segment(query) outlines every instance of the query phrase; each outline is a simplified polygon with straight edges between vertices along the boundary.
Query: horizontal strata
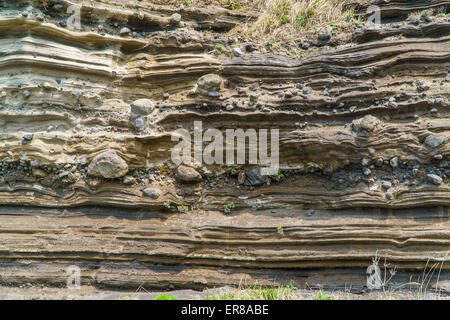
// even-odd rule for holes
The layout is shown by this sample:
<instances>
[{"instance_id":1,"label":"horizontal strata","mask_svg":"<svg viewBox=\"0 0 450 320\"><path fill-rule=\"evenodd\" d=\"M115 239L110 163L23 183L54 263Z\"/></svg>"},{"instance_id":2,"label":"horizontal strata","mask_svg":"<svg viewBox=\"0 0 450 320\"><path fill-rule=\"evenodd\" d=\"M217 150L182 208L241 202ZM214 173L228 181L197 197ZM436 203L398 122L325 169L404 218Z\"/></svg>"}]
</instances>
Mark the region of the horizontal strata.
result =
<instances>
[{"instance_id":1,"label":"horizontal strata","mask_svg":"<svg viewBox=\"0 0 450 320\"><path fill-rule=\"evenodd\" d=\"M337 268L337 274L342 277L330 281L335 285L353 285L360 288L365 283L364 270L375 252L401 270L423 267L427 264L444 266L440 281L449 280L445 270L449 242L448 235L448 213L446 208L397 211L376 209L331 211L323 210L303 210L292 206L277 210L276 214L261 210L253 213L245 212L228 218L213 212L198 212L187 215L162 217L160 211L131 211L127 210L90 208L65 210L24 208L19 210L3 206L0 233L2 240L1 259L2 283L22 283L26 281L39 280L59 285L64 283L65 269L70 265L80 265L87 281L99 286L128 287L140 282L150 286L168 288L167 286L203 288L209 285L235 284L244 280L268 284L293 282L297 285L318 285L320 280L331 278L329 268ZM284 235L279 235L276 227L283 224ZM352 277L345 268L353 269ZM111 268L112 264L118 269L114 272ZM22 244L19 248L16 241Z\"/></svg>"},{"instance_id":2,"label":"horizontal strata","mask_svg":"<svg viewBox=\"0 0 450 320\"><path fill-rule=\"evenodd\" d=\"M11 3L0 20L0 205L0 282L17 284L36 281L54 285L65 284L64 270L68 264L82 265L86 283L117 288L138 286L143 282L155 288L185 287L190 288L238 284L243 278L265 284L295 282L298 286L327 281L334 285L365 285L365 270L376 254L403 271L400 282L427 265L438 265L442 272L440 280L448 280L450 238L448 208L450 204L448 127L450 48L449 22L444 21L358 30L352 34L356 44L325 50L300 60L262 52L248 52L239 57L215 54L215 41L226 39L222 32L257 16L253 13L213 8L175 8L130 1L122 9L120 1L18 1ZM170 155L175 144L170 135L181 127L193 132L194 121L202 121L203 128L280 129L280 176L258 186L239 185L236 170L249 173L249 166L202 165L202 182L188 184L178 181ZM89 175L89 165L106 150L113 150L129 166L126 178L102 178ZM382 14L403 19L404 13L447 5L446 1L400 2L382 4ZM224 80L217 98L195 93L199 78L214 72ZM132 121L132 103L145 98L156 103L144 128L138 128ZM61 24L69 4L82 4L82 30L70 30ZM377 117L375 129L357 130L356 122L368 115ZM425 142L429 136L444 139L434 148ZM146 196L145 188L158 188L158 197ZM20 13L30 5L34 8L28 16ZM430 173L440 177L440 184L429 179ZM231 213L223 209L232 202ZM125 26L131 31L119 32Z\"/></svg>"},{"instance_id":3,"label":"horizontal strata","mask_svg":"<svg viewBox=\"0 0 450 320\"><path fill-rule=\"evenodd\" d=\"M368 8L372 5L377 5L380 9L381 16L384 18L406 18L409 14L425 10L435 10L439 9L447 13L450 6L450 2L446 0L412 0L397 0L388 2L382 1L372 1L366 5L358 9L361 14L371 14L372 12L367 12Z\"/></svg>"}]
</instances>

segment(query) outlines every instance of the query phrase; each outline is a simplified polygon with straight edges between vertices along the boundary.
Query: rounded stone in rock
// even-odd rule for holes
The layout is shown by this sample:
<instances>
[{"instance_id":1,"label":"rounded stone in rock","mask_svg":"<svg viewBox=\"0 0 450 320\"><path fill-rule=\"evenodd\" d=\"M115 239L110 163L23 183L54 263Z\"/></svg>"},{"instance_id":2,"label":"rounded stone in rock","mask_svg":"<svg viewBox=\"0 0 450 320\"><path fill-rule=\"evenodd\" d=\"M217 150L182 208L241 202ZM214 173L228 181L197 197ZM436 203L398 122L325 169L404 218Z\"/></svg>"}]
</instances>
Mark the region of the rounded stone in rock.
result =
<instances>
[{"instance_id":1,"label":"rounded stone in rock","mask_svg":"<svg viewBox=\"0 0 450 320\"><path fill-rule=\"evenodd\" d=\"M308 88L304 88L302 91L303 94L306 95L311 93L311 90Z\"/></svg>"},{"instance_id":2,"label":"rounded stone in rock","mask_svg":"<svg viewBox=\"0 0 450 320\"><path fill-rule=\"evenodd\" d=\"M40 161L38 160L33 160L30 162L30 166L33 168L35 168L39 167L40 163Z\"/></svg>"},{"instance_id":3,"label":"rounded stone in rock","mask_svg":"<svg viewBox=\"0 0 450 320\"><path fill-rule=\"evenodd\" d=\"M392 168L397 168L399 163L399 161L398 157L395 157L393 158L389 161Z\"/></svg>"},{"instance_id":4,"label":"rounded stone in rock","mask_svg":"<svg viewBox=\"0 0 450 320\"><path fill-rule=\"evenodd\" d=\"M218 98L220 96L219 92L215 91L212 91L208 93L208 97L213 98Z\"/></svg>"},{"instance_id":5,"label":"rounded stone in rock","mask_svg":"<svg viewBox=\"0 0 450 320\"><path fill-rule=\"evenodd\" d=\"M258 166L254 166L245 171L245 185L255 186L260 185L265 183L265 179L264 178L261 174L261 168Z\"/></svg>"},{"instance_id":6,"label":"rounded stone in rock","mask_svg":"<svg viewBox=\"0 0 450 320\"><path fill-rule=\"evenodd\" d=\"M182 18L180 14L176 13L175 13L171 15L169 19L172 24L179 24L181 22L181 18Z\"/></svg>"},{"instance_id":7,"label":"rounded stone in rock","mask_svg":"<svg viewBox=\"0 0 450 320\"><path fill-rule=\"evenodd\" d=\"M75 91L73 94L76 100L79 100L82 95L83 94L79 91Z\"/></svg>"},{"instance_id":8,"label":"rounded stone in rock","mask_svg":"<svg viewBox=\"0 0 450 320\"><path fill-rule=\"evenodd\" d=\"M47 176L48 174L44 170L37 168L32 168L32 174L33 176L41 178Z\"/></svg>"},{"instance_id":9,"label":"rounded stone in rock","mask_svg":"<svg viewBox=\"0 0 450 320\"><path fill-rule=\"evenodd\" d=\"M331 39L332 33L332 28L328 26L328 27L323 28L319 33L318 36L318 40L321 41L329 41Z\"/></svg>"},{"instance_id":10,"label":"rounded stone in rock","mask_svg":"<svg viewBox=\"0 0 450 320\"><path fill-rule=\"evenodd\" d=\"M143 190L143 194L148 197L154 200L158 199L160 195L160 192L158 188L152 187L148 187Z\"/></svg>"},{"instance_id":11,"label":"rounded stone in rock","mask_svg":"<svg viewBox=\"0 0 450 320\"><path fill-rule=\"evenodd\" d=\"M430 135L425 139L424 144L431 148L435 148L439 146L445 141L445 137L441 136L436 136Z\"/></svg>"},{"instance_id":12,"label":"rounded stone in rock","mask_svg":"<svg viewBox=\"0 0 450 320\"><path fill-rule=\"evenodd\" d=\"M357 132L364 130L373 131L381 122L379 119L371 115L367 115L362 118L358 119L352 121L353 127Z\"/></svg>"},{"instance_id":13,"label":"rounded stone in rock","mask_svg":"<svg viewBox=\"0 0 450 320\"><path fill-rule=\"evenodd\" d=\"M331 175L333 172L333 166L331 165L326 165L323 169L323 174L327 175Z\"/></svg>"},{"instance_id":14,"label":"rounded stone in rock","mask_svg":"<svg viewBox=\"0 0 450 320\"><path fill-rule=\"evenodd\" d=\"M387 181L383 181L382 184L382 188L386 190L390 188L391 188L392 185L391 182Z\"/></svg>"},{"instance_id":15,"label":"rounded stone in rock","mask_svg":"<svg viewBox=\"0 0 450 320\"><path fill-rule=\"evenodd\" d=\"M394 198L394 190L391 188L387 190L386 195L386 199L389 200L393 200Z\"/></svg>"},{"instance_id":16,"label":"rounded stone in rock","mask_svg":"<svg viewBox=\"0 0 450 320\"><path fill-rule=\"evenodd\" d=\"M179 181L184 182L189 182L187 183L194 182L198 182L202 181L202 177L200 173L198 172L193 168L184 165L180 165L177 169L176 172L176 176Z\"/></svg>"},{"instance_id":17,"label":"rounded stone in rock","mask_svg":"<svg viewBox=\"0 0 450 320\"><path fill-rule=\"evenodd\" d=\"M245 51L248 52L252 52L256 50L255 46L251 43L246 43L244 46Z\"/></svg>"},{"instance_id":18,"label":"rounded stone in rock","mask_svg":"<svg viewBox=\"0 0 450 320\"><path fill-rule=\"evenodd\" d=\"M440 176L433 174L427 174L427 177L428 181L435 185L440 185L442 182L442 178Z\"/></svg>"},{"instance_id":19,"label":"rounded stone in rock","mask_svg":"<svg viewBox=\"0 0 450 320\"><path fill-rule=\"evenodd\" d=\"M196 90L199 94L207 96L209 92L216 91L220 91L222 83L222 78L216 74L206 74L198 79L197 84L197 88Z\"/></svg>"},{"instance_id":20,"label":"rounded stone in rock","mask_svg":"<svg viewBox=\"0 0 450 320\"><path fill-rule=\"evenodd\" d=\"M233 53L235 57L239 57L243 55L243 51L239 48L233 48Z\"/></svg>"},{"instance_id":21,"label":"rounded stone in rock","mask_svg":"<svg viewBox=\"0 0 450 320\"><path fill-rule=\"evenodd\" d=\"M31 141L32 140L34 135L32 134L27 134L23 136L23 139L27 141Z\"/></svg>"},{"instance_id":22,"label":"rounded stone in rock","mask_svg":"<svg viewBox=\"0 0 450 320\"><path fill-rule=\"evenodd\" d=\"M127 35L131 33L131 30L127 27L123 27L119 32L120 35Z\"/></svg>"},{"instance_id":23,"label":"rounded stone in rock","mask_svg":"<svg viewBox=\"0 0 450 320\"><path fill-rule=\"evenodd\" d=\"M130 185L135 183L136 181L136 179L132 176L125 176L123 179L123 183L127 185Z\"/></svg>"},{"instance_id":24,"label":"rounded stone in rock","mask_svg":"<svg viewBox=\"0 0 450 320\"><path fill-rule=\"evenodd\" d=\"M43 88L47 90L49 90L53 89L53 87L49 82L45 82L43 85Z\"/></svg>"},{"instance_id":25,"label":"rounded stone in rock","mask_svg":"<svg viewBox=\"0 0 450 320\"><path fill-rule=\"evenodd\" d=\"M135 101L129 106L131 107L130 111L132 115L137 116L135 117L142 115L147 115L151 113L155 110L155 106L153 101L149 99L140 99Z\"/></svg>"},{"instance_id":26,"label":"rounded stone in rock","mask_svg":"<svg viewBox=\"0 0 450 320\"><path fill-rule=\"evenodd\" d=\"M88 175L93 176L107 178L117 178L122 177L126 174L128 170L128 166L126 162L113 150L108 150L96 156L91 162L88 167Z\"/></svg>"},{"instance_id":27,"label":"rounded stone in rock","mask_svg":"<svg viewBox=\"0 0 450 320\"><path fill-rule=\"evenodd\" d=\"M139 130L143 130L145 128L146 122L146 118L141 116L136 119L135 120L133 124L135 128Z\"/></svg>"}]
</instances>

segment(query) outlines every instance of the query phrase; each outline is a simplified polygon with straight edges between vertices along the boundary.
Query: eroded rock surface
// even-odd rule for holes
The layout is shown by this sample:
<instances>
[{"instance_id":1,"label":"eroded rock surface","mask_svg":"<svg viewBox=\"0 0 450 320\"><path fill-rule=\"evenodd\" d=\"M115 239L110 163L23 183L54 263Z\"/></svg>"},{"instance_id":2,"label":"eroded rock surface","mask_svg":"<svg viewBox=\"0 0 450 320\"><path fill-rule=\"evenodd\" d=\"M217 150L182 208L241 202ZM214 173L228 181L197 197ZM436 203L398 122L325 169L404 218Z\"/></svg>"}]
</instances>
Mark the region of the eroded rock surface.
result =
<instances>
[{"instance_id":1,"label":"eroded rock surface","mask_svg":"<svg viewBox=\"0 0 450 320\"><path fill-rule=\"evenodd\" d=\"M66 283L66 266L81 265L84 283L92 283L100 287L137 288L142 284L161 289L209 287L245 283L319 285L327 278L335 286L365 286L365 271L376 254L406 273L432 265L439 266L441 280L449 280L450 220L450 171L449 116L450 24L447 16L440 14L431 17L407 18L411 12L440 8L448 13L449 1L379 1L383 23L379 28L356 26L352 31L326 28L310 42L294 43L303 53L289 56L265 43L226 35L232 29L257 18L257 13L214 7L203 8L153 4L148 1L45 1L23 0L0 2L0 129L0 282L13 286L33 282L58 286ZM203 129L213 128L224 134L227 129L279 129L280 169L276 174L262 177L259 166L202 163L191 168L173 163L170 155L177 142L170 138L180 128L192 134L196 120L202 122ZM67 8L74 3L81 7L81 29L70 29ZM355 6L355 17L366 18L366 5Z\"/></svg>"}]
</instances>

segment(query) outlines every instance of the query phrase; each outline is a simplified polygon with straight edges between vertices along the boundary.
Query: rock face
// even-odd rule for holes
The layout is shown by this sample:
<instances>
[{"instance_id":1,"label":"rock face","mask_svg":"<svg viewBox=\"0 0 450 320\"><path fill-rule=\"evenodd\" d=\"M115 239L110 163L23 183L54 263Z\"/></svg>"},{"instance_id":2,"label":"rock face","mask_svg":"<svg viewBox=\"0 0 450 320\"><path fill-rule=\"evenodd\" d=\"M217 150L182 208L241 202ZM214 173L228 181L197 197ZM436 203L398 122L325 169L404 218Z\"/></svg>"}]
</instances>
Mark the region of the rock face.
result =
<instances>
[{"instance_id":1,"label":"rock face","mask_svg":"<svg viewBox=\"0 0 450 320\"><path fill-rule=\"evenodd\" d=\"M122 177L128 172L128 166L126 162L113 150L109 150L98 155L92 160L87 169L90 176L100 177L110 179Z\"/></svg>"},{"instance_id":2,"label":"rock face","mask_svg":"<svg viewBox=\"0 0 450 320\"><path fill-rule=\"evenodd\" d=\"M437 13L429 23L418 19L417 25L409 24L409 13L448 6L448 1L377 1L383 21L379 28L367 28L350 21L348 28L337 28L318 39L319 29L306 36L302 31L285 44L269 34L272 44L242 35L230 37L242 24L258 21L258 12L196 6L227 1L189 1L189 8L180 1L170 1L160 6L157 1L79 0L37 1L0 1L0 79L0 283L18 287L28 282L52 286L66 286L68 265L79 265L85 281L98 288L136 289L145 283L145 289L166 290L172 285L179 289L202 289L209 286L238 285L244 279L248 285L322 285L358 288L366 286L366 271L376 254L399 271L390 283L407 284L414 269L421 274L425 266L439 265L441 279L450 280L450 219L450 150L445 138L450 133L449 18ZM209 163L193 154L186 156L199 162L193 168L177 165L171 158L183 132L192 136L186 150L210 146L206 138L196 145L194 127L199 120L205 132L220 133L224 138L228 129L242 129L246 134L245 155L255 152L260 159L262 146L249 143L253 131L258 138L268 129L267 152L279 142L279 173L263 177L260 163ZM81 6L81 26L72 30L67 9L73 4ZM361 1L354 14L361 20L367 15L367 5ZM279 140L271 140L271 129L278 130Z\"/></svg>"},{"instance_id":3,"label":"rock face","mask_svg":"<svg viewBox=\"0 0 450 320\"><path fill-rule=\"evenodd\" d=\"M188 183L195 182L199 182L203 179L202 178L201 174L199 173L194 169L190 167L182 165L181 165L177 168L176 173L177 179L182 182L186 182Z\"/></svg>"}]
</instances>

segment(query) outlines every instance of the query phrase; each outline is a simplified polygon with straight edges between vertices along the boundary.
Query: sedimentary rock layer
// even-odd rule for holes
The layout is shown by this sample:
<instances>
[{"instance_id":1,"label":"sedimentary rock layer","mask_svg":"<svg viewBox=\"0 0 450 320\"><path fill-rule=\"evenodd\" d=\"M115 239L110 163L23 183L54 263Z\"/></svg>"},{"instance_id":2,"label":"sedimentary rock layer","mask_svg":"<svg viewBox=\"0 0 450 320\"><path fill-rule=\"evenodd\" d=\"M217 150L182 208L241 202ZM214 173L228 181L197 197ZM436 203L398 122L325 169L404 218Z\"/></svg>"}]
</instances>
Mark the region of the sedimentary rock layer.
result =
<instances>
[{"instance_id":1,"label":"sedimentary rock layer","mask_svg":"<svg viewBox=\"0 0 450 320\"><path fill-rule=\"evenodd\" d=\"M118 1L13 1L3 4L0 20L0 166L0 280L4 283L42 282L52 284L64 284L63 269L70 264L80 265L97 286L130 287L143 283L158 288L180 287L201 288L208 285L237 284L242 280L286 283L289 279L301 286L324 278L337 285L364 285L365 276L351 274L368 266L377 254L406 273L432 265L439 266L441 279L448 278L450 241L449 209L449 150L450 24L443 16L416 25L387 23L378 29L360 28L352 34L356 44L324 48L321 52L298 60L271 53L249 50L238 57L219 53L216 45L229 43L225 33L238 24L255 19L255 13L213 8L176 8L132 1L126 4ZM251 178L252 166L240 165L200 164L194 168L203 176L200 183L181 183L170 155L176 143L170 137L178 128L194 131L194 121L202 121L203 129L278 129L280 134L280 173L264 180L263 185L239 184L239 177ZM89 164L108 149L127 164L128 172L112 179L89 174ZM379 4L388 18L405 19L405 12L448 6L448 1L417 2ZM202 96L196 89L198 78L213 73L224 79L219 89ZM71 30L67 25L67 8L74 3L81 6L81 29ZM341 278L326 276L333 269Z\"/></svg>"}]
</instances>

